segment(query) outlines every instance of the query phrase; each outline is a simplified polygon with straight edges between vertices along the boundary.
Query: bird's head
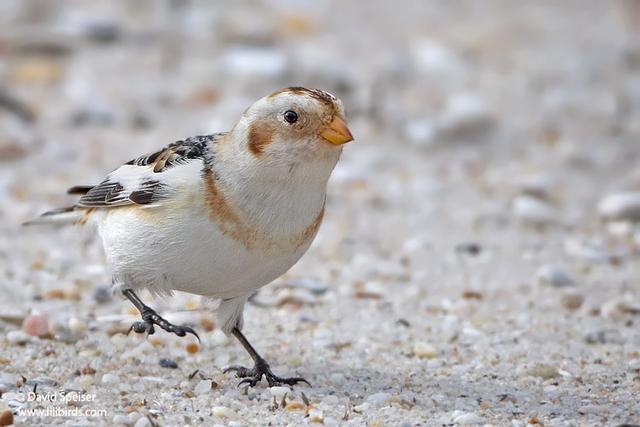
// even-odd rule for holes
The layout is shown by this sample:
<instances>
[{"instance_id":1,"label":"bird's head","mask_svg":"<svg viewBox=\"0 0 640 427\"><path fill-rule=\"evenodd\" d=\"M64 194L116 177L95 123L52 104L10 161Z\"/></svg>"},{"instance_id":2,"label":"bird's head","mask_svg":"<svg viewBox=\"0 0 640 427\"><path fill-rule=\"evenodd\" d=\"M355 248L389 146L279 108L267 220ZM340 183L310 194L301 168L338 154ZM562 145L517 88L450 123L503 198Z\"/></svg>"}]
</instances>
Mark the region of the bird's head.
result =
<instances>
[{"instance_id":1,"label":"bird's head","mask_svg":"<svg viewBox=\"0 0 640 427\"><path fill-rule=\"evenodd\" d=\"M234 131L243 134L243 146L239 148L251 154L255 162L272 165L281 164L293 167L297 165L310 166L314 163L332 163L331 170L339 157L343 144L354 140L345 122L345 112L341 101L329 93L319 90L300 87L289 87L273 93L259 100L245 111Z\"/></svg>"}]
</instances>

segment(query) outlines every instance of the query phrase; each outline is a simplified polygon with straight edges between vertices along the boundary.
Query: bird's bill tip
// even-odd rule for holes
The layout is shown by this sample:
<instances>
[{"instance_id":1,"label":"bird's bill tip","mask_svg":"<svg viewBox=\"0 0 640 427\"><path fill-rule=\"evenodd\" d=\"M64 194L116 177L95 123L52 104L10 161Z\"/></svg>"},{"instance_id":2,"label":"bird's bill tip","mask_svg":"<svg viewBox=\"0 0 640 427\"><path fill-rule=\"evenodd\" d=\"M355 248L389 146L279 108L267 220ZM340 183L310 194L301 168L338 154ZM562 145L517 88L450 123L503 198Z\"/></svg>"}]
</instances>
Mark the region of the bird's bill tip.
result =
<instances>
[{"instance_id":1,"label":"bird's bill tip","mask_svg":"<svg viewBox=\"0 0 640 427\"><path fill-rule=\"evenodd\" d=\"M348 142L353 140L353 137L346 124L344 120L340 117L336 115L333 119L323 130L320 134L320 136L329 142L335 145L341 145Z\"/></svg>"}]
</instances>

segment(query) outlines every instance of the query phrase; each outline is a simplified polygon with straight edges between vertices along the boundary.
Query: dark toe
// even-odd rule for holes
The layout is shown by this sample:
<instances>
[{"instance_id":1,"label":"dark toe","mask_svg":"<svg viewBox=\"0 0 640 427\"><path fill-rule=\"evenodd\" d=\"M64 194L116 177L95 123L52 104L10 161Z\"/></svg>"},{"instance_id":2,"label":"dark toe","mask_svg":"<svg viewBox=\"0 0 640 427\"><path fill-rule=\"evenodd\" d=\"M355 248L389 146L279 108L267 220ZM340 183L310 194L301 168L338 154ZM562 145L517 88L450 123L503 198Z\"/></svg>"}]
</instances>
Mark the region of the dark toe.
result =
<instances>
[{"instance_id":1,"label":"dark toe","mask_svg":"<svg viewBox=\"0 0 640 427\"><path fill-rule=\"evenodd\" d=\"M295 385L299 383L305 383L309 386L311 387L311 385L305 378L299 377L292 377L290 378L280 379L281 381L282 382L288 385Z\"/></svg>"}]
</instances>

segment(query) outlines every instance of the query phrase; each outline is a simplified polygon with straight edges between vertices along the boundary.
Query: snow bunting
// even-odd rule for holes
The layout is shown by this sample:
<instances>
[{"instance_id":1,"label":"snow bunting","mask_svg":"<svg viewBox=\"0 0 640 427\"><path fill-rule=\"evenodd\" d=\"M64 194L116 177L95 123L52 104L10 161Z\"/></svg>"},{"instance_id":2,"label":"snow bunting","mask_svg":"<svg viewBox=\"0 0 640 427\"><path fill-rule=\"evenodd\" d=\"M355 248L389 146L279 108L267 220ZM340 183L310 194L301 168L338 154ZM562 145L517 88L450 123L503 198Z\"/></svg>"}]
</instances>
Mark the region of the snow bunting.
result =
<instances>
[{"instance_id":1,"label":"snow bunting","mask_svg":"<svg viewBox=\"0 0 640 427\"><path fill-rule=\"evenodd\" d=\"M227 368L252 386L265 377L270 386L281 384L292 385L305 380L299 377L281 378L272 373L268 363L256 351L242 333L244 304L249 296L287 271L308 249L318 230L324 215L327 182L340 156L343 144L354 139L347 127L342 102L327 92L299 87L289 87L262 98L246 110L231 132L194 137L173 143L156 152L133 159L112 172L99 185L72 187L68 193L82 195L74 206L45 213L38 222L53 220L70 220L82 224L89 222L96 224L112 274L114 290L130 300L141 313L142 321L133 323L131 330L140 333L154 334L154 325L180 336L190 333L197 335L191 328L170 323L145 304L135 293L138 289L149 289L153 294L168 295L175 290L221 299L218 315L222 330L236 337L253 358L254 368L235 367Z\"/></svg>"}]
</instances>

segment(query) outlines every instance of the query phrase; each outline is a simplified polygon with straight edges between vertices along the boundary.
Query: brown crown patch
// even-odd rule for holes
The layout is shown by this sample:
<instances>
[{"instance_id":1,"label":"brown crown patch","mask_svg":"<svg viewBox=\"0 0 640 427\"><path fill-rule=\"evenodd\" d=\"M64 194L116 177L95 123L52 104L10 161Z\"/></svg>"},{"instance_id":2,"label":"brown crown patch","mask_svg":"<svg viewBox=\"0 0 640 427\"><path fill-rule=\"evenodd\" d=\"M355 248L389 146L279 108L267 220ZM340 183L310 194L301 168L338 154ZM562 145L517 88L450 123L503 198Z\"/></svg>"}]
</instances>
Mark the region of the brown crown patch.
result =
<instances>
[{"instance_id":1,"label":"brown crown patch","mask_svg":"<svg viewBox=\"0 0 640 427\"><path fill-rule=\"evenodd\" d=\"M256 122L251 124L248 135L248 148L254 155L258 156L263 153L265 149L271 142L273 138L273 132L271 128L262 122Z\"/></svg>"},{"instance_id":2,"label":"brown crown patch","mask_svg":"<svg viewBox=\"0 0 640 427\"><path fill-rule=\"evenodd\" d=\"M311 89L303 87L297 87L292 87L284 88L273 93L268 97L270 98L274 97L282 93L289 93L299 95L303 95L308 96L312 98L333 109L335 109L335 97L324 91L317 89Z\"/></svg>"}]
</instances>

